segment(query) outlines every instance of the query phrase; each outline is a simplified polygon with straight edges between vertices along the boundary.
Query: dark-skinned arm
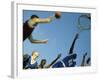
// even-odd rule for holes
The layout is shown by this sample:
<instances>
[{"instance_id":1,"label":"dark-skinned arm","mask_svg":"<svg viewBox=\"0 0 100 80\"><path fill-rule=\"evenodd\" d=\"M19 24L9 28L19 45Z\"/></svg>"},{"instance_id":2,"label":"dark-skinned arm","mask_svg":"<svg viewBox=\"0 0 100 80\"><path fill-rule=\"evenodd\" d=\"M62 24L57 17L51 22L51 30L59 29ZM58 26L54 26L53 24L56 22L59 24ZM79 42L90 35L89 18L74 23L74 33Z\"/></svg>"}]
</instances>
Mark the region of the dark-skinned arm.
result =
<instances>
[{"instance_id":1,"label":"dark-skinned arm","mask_svg":"<svg viewBox=\"0 0 100 80\"><path fill-rule=\"evenodd\" d=\"M46 66L46 68L50 68L61 56L61 54L58 54L57 58L50 63L50 64Z\"/></svg>"},{"instance_id":2,"label":"dark-skinned arm","mask_svg":"<svg viewBox=\"0 0 100 80\"><path fill-rule=\"evenodd\" d=\"M73 53L75 43L78 38L79 34L77 33L73 41L69 51L69 54Z\"/></svg>"},{"instance_id":3,"label":"dark-skinned arm","mask_svg":"<svg viewBox=\"0 0 100 80\"><path fill-rule=\"evenodd\" d=\"M87 51L83 56L83 57L82 61L81 66L85 66L85 60L87 55Z\"/></svg>"}]
</instances>

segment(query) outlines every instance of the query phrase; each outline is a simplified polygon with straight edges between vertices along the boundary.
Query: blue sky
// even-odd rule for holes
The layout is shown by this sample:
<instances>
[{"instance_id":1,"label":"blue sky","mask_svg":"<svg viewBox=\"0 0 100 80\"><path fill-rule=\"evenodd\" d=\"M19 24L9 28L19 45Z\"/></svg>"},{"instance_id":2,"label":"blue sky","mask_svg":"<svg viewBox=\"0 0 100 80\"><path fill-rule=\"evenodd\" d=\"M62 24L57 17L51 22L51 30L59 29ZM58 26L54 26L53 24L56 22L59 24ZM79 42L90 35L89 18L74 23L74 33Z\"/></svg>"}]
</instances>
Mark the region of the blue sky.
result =
<instances>
[{"instance_id":1,"label":"blue sky","mask_svg":"<svg viewBox=\"0 0 100 80\"><path fill-rule=\"evenodd\" d=\"M78 29L77 20L80 15L85 14L85 13L66 12L62 12L61 18L59 19L55 19L53 22L49 23L45 23L39 24L35 30L34 30L32 34L35 39L48 39L48 43L46 44L35 44L29 43L31 42L27 39L23 42L24 46L23 44L23 54L27 53L27 54L31 55L32 51L38 51L40 54L39 58L37 60L39 64L41 60L41 59L45 59L47 60L47 64L49 64L52 60L56 58L59 53L63 54L62 55L60 59L62 59L66 56L67 56L71 45L76 33L78 32ZM77 41L76 42L74 50L74 53L78 54L77 55L77 60L76 58L77 65L75 66L80 66L82 59L83 54L86 52L87 52L89 57L91 56L91 35L90 30L86 30L86 31L81 32ZM24 22L29 19L31 15L35 14L39 16L41 18L45 18L54 14L54 12L48 11L50 12L44 11L38 11L28 10L24 10L23 13L23 22ZM85 19L83 23L86 23Z\"/></svg>"}]
</instances>

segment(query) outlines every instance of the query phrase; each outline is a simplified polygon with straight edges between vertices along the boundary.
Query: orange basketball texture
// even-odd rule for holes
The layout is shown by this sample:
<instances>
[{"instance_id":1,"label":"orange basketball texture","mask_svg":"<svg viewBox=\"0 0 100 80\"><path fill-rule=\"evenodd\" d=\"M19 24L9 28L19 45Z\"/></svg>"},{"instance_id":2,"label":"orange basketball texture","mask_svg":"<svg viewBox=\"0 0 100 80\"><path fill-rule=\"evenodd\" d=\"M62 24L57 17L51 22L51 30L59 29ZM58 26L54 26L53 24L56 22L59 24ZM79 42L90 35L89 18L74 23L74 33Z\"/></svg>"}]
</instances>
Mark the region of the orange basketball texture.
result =
<instances>
[{"instance_id":1,"label":"orange basketball texture","mask_svg":"<svg viewBox=\"0 0 100 80\"><path fill-rule=\"evenodd\" d=\"M55 12L55 18L59 19L61 16L61 12L57 12L59 11Z\"/></svg>"}]
</instances>

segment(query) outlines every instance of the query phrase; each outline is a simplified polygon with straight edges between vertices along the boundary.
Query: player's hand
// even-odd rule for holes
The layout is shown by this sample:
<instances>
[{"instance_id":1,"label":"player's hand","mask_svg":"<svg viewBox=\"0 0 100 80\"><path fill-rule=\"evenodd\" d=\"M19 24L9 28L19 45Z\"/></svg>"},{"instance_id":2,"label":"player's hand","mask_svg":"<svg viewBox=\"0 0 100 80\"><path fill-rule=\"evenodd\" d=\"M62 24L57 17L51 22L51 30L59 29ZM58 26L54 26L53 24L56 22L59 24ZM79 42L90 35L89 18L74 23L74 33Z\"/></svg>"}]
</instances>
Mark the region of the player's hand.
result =
<instances>
[{"instance_id":1,"label":"player's hand","mask_svg":"<svg viewBox=\"0 0 100 80\"><path fill-rule=\"evenodd\" d=\"M78 39L79 35L79 33L76 33L76 39Z\"/></svg>"},{"instance_id":2,"label":"player's hand","mask_svg":"<svg viewBox=\"0 0 100 80\"><path fill-rule=\"evenodd\" d=\"M84 59L87 55L87 52L83 55Z\"/></svg>"},{"instance_id":3,"label":"player's hand","mask_svg":"<svg viewBox=\"0 0 100 80\"><path fill-rule=\"evenodd\" d=\"M58 54L58 58L62 57L61 56L61 54Z\"/></svg>"},{"instance_id":4,"label":"player's hand","mask_svg":"<svg viewBox=\"0 0 100 80\"><path fill-rule=\"evenodd\" d=\"M41 40L41 43L46 43L44 44L48 43L48 40Z\"/></svg>"}]
</instances>

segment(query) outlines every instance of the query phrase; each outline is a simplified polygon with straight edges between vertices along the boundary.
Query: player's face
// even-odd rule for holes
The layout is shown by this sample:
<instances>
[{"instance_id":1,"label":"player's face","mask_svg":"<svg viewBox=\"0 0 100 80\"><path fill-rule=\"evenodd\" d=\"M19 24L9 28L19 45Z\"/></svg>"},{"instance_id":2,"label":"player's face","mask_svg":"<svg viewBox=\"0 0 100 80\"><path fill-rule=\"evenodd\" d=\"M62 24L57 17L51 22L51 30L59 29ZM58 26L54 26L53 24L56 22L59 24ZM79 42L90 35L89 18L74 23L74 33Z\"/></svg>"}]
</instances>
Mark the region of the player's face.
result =
<instances>
[{"instance_id":1,"label":"player's face","mask_svg":"<svg viewBox=\"0 0 100 80\"><path fill-rule=\"evenodd\" d=\"M46 61L42 61L42 65L45 65L46 63Z\"/></svg>"},{"instance_id":2,"label":"player's face","mask_svg":"<svg viewBox=\"0 0 100 80\"><path fill-rule=\"evenodd\" d=\"M36 51L32 56L33 59L35 60L39 55Z\"/></svg>"},{"instance_id":3,"label":"player's face","mask_svg":"<svg viewBox=\"0 0 100 80\"><path fill-rule=\"evenodd\" d=\"M32 18L31 20L34 22L38 21L37 20L37 18Z\"/></svg>"}]
</instances>

